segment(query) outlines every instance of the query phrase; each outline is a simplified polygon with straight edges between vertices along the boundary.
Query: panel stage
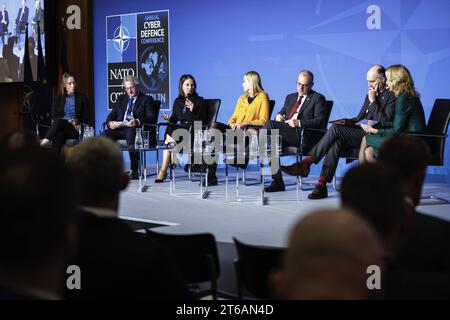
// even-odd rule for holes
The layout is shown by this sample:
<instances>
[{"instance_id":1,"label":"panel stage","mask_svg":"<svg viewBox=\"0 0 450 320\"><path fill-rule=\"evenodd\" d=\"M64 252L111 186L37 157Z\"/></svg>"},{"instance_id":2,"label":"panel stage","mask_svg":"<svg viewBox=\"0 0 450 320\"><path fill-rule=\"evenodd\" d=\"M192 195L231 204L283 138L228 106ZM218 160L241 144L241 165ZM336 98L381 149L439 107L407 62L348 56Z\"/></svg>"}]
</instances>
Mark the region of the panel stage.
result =
<instances>
[{"instance_id":1,"label":"panel stage","mask_svg":"<svg viewBox=\"0 0 450 320\"><path fill-rule=\"evenodd\" d=\"M157 184L153 182L154 176L149 176L147 192L139 192L139 181L132 181L126 191L122 193L119 214L124 219L163 225L152 230L164 233L183 234L208 232L215 236L218 246L222 272L219 284L220 288L228 292L235 292L233 262L236 255L233 243L233 236L248 244L282 247L286 245L288 235L293 225L307 213L320 208L336 208L340 206L339 192L334 191L329 185L329 197L321 200L310 200L306 198L310 191L300 191L299 195L300 201L293 201L296 197L295 177L284 177L286 186L286 192L266 193L268 200L266 205L258 204L260 186L250 179L259 179L258 172L252 171L247 174L247 186L240 182L239 193L244 199L240 202L227 202L225 196L225 175L223 170L218 170L219 185L207 188L212 193L205 199L201 199L199 195L182 195L170 196L168 178L165 183ZM195 177L190 181L183 169L177 169L176 192L199 192L199 177ZM437 204L432 200L433 205L421 205L417 210L450 221L450 204ZM450 200L450 185L446 184L427 183L424 188L423 195L433 195ZM231 201L235 190L236 175L233 168L230 173L229 194ZM266 185L270 182L270 176L268 173L265 177ZM315 182L317 177L309 177L308 181Z\"/></svg>"}]
</instances>

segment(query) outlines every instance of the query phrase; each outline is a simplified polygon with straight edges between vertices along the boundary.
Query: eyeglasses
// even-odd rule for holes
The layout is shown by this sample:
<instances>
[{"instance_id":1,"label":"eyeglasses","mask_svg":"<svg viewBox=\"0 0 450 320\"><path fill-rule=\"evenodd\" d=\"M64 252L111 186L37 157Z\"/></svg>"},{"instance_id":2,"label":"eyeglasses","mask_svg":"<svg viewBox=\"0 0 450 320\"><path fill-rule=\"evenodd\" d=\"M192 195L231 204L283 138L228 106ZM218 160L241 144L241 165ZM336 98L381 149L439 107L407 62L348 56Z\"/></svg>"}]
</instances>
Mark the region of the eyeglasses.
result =
<instances>
[{"instance_id":1,"label":"eyeglasses","mask_svg":"<svg viewBox=\"0 0 450 320\"><path fill-rule=\"evenodd\" d=\"M137 86L138 85L133 85L135 86L128 87L124 87L125 91L129 91Z\"/></svg>"}]
</instances>

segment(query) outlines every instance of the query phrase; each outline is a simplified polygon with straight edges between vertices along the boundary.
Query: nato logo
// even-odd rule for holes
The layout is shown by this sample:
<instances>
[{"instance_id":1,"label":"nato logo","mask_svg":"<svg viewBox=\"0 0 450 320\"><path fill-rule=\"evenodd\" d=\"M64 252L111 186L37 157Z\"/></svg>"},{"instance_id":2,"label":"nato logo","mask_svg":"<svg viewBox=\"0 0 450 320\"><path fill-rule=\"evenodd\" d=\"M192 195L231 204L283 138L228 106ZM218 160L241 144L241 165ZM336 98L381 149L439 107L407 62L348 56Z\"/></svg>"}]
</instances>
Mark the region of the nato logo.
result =
<instances>
[{"instance_id":1,"label":"nato logo","mask_svg":"<svg viewBox=\"0 0 450 320\"><path fill-rule=\"evenodd\" d=\"M131 62L136 62L136 17L133 15L124 15L122 16L117 16L107 17L107 53L108 63Z\"/></svg>"},{"instance_id":2,"label":"nato logo","mask_svg":"<svg viewBox=\"0 0 450 320\"><path fill-rule=\"evenodd\" d=\"M127 28L125 26L121 25L115 30L114 34L114 38L113 41L115 49L116 49L122 56L124 52L128 49L131 37L129 36L129 32Z\"/></svg>"}]
</instances>

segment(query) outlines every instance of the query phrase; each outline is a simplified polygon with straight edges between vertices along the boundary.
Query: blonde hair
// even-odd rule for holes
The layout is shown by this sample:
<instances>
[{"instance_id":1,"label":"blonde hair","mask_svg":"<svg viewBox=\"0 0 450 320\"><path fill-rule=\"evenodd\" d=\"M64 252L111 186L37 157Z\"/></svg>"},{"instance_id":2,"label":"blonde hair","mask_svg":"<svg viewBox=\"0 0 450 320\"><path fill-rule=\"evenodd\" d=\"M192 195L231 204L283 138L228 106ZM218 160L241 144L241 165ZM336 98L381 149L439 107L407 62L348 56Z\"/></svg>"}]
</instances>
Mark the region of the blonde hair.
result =
<instances>
[{"instance_id":1,"label":"blonde hair","mask_svg":"<svg viewBox=\"0 0 450 320\"><path fill-rule=\"evenodd\" d=\"M65 85L69 78L72 77L76 83L75 77L71 74L66 72L66 73L63 74L61 80L61 93L62 91L65 95L67 93L65 87Z\"/></svg>"},{"instance_id":2,"label":"blonde hair","mask_svg":"<svg viewBox=\"0 0 450 320\"><path fill-rule=\"evenodd\" d=\"M260 76L256 71L250 71L245 74L246 79L250 82L251 87L249 91L253 91L254 94L257 94L261 92L264 92L261 81Z\"/></svg>"},{"instance_id":3,"label":"blonde hair","mask_svg":"<svg viewBox=\"0 0 450 320\"><path fill-rule=\"evenodd\" d=\"M400 64L396 65L392 65L386 69L386 78L393 83L393 91L397 97L406 91L410 96L415 97L419 97L419 93L415 90L414 83L409 70L404 66Z\"/></svg>"}]
</instances>

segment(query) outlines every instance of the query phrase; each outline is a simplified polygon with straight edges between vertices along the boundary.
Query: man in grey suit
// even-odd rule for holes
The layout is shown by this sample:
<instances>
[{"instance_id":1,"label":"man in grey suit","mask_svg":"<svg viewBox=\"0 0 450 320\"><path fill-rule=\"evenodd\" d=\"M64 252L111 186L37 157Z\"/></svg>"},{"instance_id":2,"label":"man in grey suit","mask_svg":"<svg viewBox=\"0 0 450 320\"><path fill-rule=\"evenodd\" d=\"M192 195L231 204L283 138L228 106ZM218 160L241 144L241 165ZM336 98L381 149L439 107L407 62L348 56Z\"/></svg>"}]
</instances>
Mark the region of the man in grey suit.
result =
<instances>
[{"instance_id":1,"label":"man in grey suit","mask_svg":"<svg viewBox=\"0 0 450 320\"><path fill-rule=\"evenodd\" d=\"M263 127L270 136L272 129L277 129L282 139L282 145L287 146L300 147L300 128L326 128L327 124L327 113L324 96L321 94L312 90L314 83L314 76L312 72L308 70L301 70L296 83L297 88L297 92L287 95L285 101L283 108L277 114L275 120L271 120ZM267 192L285 191L285 188L281 172L279 169L272 177L272 184L264 189ZM318 139L316 135L305 132L303 143L304 149L309 150L314 146Z\"/></svg>"}]
</instances>

